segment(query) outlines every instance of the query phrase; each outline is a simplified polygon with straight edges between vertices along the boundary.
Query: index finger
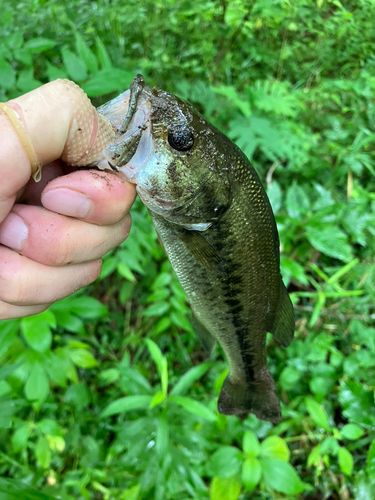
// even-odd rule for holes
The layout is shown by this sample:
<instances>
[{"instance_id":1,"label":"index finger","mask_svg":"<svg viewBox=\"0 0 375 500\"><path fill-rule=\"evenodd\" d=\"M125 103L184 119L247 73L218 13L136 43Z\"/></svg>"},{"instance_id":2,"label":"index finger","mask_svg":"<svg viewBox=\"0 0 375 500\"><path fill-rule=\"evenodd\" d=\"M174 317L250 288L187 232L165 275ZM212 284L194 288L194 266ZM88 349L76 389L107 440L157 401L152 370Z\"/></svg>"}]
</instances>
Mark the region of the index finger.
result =
<instances>
[{"instance_id":1,"label":"index finger","mask_svg":"<svg viewBox=\"0 0 375 500\"><path fill-rule=\"evenodd\" d=\"M15 113L35 153L36 159L41 166L60 158L72 165L89 165L113 138L115 133L109 122L97 112L84 92L75 84L67 80L56 80L7 103L7 107ZM16 193L28 180L31 174L31 164L20 137L5 112L1 110L0 115L1 142L0 153L0 173L1 177L0 192L0 221L4 219L14 202Z\"/></svg>"}]
</instances>

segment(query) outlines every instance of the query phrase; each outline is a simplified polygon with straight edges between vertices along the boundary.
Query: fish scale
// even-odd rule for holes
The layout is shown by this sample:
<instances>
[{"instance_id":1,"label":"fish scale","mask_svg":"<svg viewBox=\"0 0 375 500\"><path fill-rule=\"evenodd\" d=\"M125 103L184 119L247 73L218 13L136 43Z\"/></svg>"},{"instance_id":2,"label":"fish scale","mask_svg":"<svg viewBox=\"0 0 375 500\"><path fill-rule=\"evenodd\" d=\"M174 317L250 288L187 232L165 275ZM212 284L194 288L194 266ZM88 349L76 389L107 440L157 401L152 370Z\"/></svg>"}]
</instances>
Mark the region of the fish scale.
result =
<instances>
[{"instance_id":1,"label":"fish scale","mask_svg":"<svg viewBox=\"0 0 375 500\"><path fill-rule=\"evenodd\" d=\"M277 278L281 279L278 269L278 253L269 250L267 233L274 233L275 229L266 212L261 188L247 168L237 161L233 163L236 171L234 177L239 186L238 195L225 215L216 225L206 232L203 237L216 252L221 253L226 268L222 271L216 266L212 268L202 265L197 269L197 261L185 243L181 233L177 244L175 234L177 228L162 217L150 212L156 229L162 241L167 254L191 305L193 312L206 327L209 332L222 346L230 364L229 381L244 387L243 391L251 394L251 384L257 383L269 394L272 390L274 408L268 414L266 409L252 407L253 412L259 417L277 421L281 415L272 377L268 372L265 345L267 328L268 316L275 311L262 300L263 309L259 305L259 281L268 288L267 299L271 302L276 302ZM222 409L225 413L232 412L239 415L248 413L248 407L240 405L228 407L224 401ZM224 249L218 250L216 243L222 241L222 234L229 234ZM248 234L245 248L243 239L238 239L238 234ZM252 255L261 256L261 262L257 259L247 259ZM248 266L243 266L242 258L248 262ZM275 273L269 272L271 266L275 268ZM261 248L254 252L254 245ZM190 273L194 267L194 276ZM205 290L201 294L196 290ZM233 264L238 268L233 271Z\"/></svg>"}]
</instances>

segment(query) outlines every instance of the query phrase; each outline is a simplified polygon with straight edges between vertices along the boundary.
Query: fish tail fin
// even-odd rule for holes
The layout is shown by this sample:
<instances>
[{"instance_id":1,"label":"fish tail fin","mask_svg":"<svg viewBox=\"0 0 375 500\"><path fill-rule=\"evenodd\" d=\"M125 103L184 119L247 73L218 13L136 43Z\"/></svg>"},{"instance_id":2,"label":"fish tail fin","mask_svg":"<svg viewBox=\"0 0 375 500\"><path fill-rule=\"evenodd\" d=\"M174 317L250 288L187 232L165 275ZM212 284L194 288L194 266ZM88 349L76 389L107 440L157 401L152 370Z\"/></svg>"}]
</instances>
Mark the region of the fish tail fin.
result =
<instances>
[{"instance_id":1,"label":"fish tail fin","mask_svg":"<svg viewBox=\"0 0 375 500\"><path fill-rule=\"evenodd\" d=\"M287 291L281 279L279 301L273 325L270 331L273 335L276 341L283 347L288 347L293 339L295 327L295 323L293 306Z\"/></svg>"},{"instance_id":2,"label":"fish tail fin","mask_svg":"<svg viewBox=\"0 0 375 500\"><path fill-rule=\"evenodd\" d=\"M265 367L262 375L262 380L253 382L249 384L244 385L232 382L228 375L222 387L218 402L218 409L219 413L227 415L235 415L244 417L250 413L255 414L259 419L277 423L281 417L280 403L276 393L273 379L267 367Z\"/></svg>"}]
</instances>

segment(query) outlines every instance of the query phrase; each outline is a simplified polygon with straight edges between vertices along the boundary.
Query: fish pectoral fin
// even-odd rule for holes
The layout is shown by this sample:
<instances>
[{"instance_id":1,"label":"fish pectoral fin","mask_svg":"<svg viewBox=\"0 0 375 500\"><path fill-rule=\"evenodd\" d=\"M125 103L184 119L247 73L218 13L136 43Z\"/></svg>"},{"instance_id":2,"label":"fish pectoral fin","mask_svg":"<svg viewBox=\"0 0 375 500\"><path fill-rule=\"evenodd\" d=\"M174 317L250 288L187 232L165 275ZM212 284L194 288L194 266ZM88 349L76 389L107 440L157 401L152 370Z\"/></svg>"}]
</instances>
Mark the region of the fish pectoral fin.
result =
<instances>
[{"instance_id":1,"label":"fish pectoral fin","mask_svg":"<svg viewBox=\"0 0 375 500\"><path fill-rule=\"evenodd\" d=\"M196 260L198 262L205 267L211 267L216 266L221 264L221 259L215 250L207 241L201 233L194 230L189 230L183 228L176 230L176 234L182 242L186 248L193 256Z\"/></svg>"},{"instance_id":2,"label":"fish pectoral fin","mask_svg":"<svg viewBox=\"0 0 375 500\"><path fill-rule=\"evenodd\" d=\"M284 284L281 280L279 301L273 325L269 332L273 334L276 341L283 347L288 347L292 341L294 336L295 324L293 306Z\"/></svg>"},{"instance_id":3,"label":"fish pectoral fin","mask_svg":"<svg viewBox=\"0 0 375 500\"><path fill-rule=\"evenodd\" d=\"M192 321L193 327L205 350L210 354L215 346L216 340L211 334L208 330L193 313L192 317Z\"/></svg>"}]
</instances>

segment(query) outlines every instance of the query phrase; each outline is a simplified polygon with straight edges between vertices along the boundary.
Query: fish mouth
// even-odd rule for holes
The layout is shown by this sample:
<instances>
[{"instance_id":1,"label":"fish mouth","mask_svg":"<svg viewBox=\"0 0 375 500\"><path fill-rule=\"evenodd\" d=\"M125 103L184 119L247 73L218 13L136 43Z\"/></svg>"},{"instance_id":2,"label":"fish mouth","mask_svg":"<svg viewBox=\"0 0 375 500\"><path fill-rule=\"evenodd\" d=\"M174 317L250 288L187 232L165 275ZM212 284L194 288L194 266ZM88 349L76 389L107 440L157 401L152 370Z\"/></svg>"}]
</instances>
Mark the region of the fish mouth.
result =
<instances>
[{"instance_id":1,"label":"fish mouth","mask_svg":"<svg viewBox=\"0 0 375 500\"><path fill-rule=\"evenodd\" d=\"M121 135L126 133L136 113L138 105L139 100L142 92L146 86L145 82L142 75L138 74L133 80L129 89L130 93L127 113L123 123L119 129L117 134Z\"/></svg>"},{"instance_id":2,"label":"fish mouth","mask_svg":"<svg viewBox=\"0 0 375 500\"><path fill-rule=\"evenodd\" d=\"M188 196L173 200L160 197L162 190L151 188L149 177L159 170L160 164L163 160L160 156L156 159L155 148L151 127L151 101L154 91L145 82L141 75L137 75L132 82L129 90L99 108L98 111L108 119L116 131L115 139L103 152L103 157L100 162L95 165L102 169L110 168L127 181L136 185L137 192L145 205L154 212L168 219L168 214L177 213L194 202L203 192L207 183L203 183L193 195L186 193Z\"/></svg>"},{"instance_id":3,"label":"fish mouth","mask_svg":"<svg viewBox=\"0 0 375 500\"><path fill-rule=\"evenodd\" d=\"M127 165L136 154L145 131L151 136L150 119L151 108L150 95L151 88L145 82L142 75L137 75L131 83L130 89L104 105L98 108L98 112L107 118L116 132L114 140L103 151L103 156L96 165L99 169L106 169L109 167L113 170L120 173L122 177L129 181L134 183L135 166Z\"/></svg>"}]
</instances>

